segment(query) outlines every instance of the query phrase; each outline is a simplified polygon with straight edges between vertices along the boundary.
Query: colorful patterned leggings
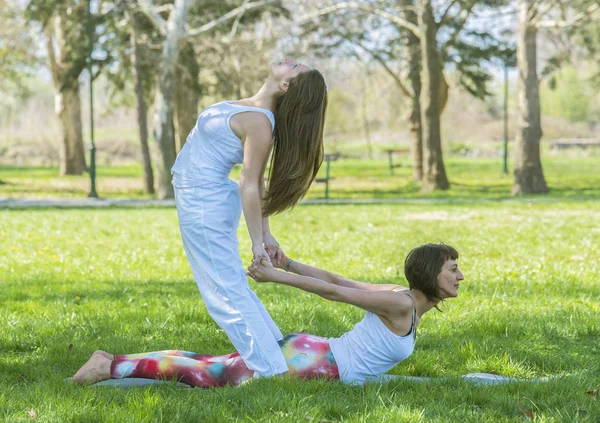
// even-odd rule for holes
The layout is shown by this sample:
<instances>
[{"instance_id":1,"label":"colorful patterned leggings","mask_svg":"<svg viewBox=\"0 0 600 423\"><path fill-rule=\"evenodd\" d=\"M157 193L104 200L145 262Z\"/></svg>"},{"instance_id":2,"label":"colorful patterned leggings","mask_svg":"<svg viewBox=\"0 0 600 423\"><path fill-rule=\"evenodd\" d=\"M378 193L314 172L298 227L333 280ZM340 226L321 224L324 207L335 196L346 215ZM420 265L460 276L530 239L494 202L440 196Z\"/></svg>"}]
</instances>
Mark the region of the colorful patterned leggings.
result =
<instances>
[{"instance_id":1,"label":"colorful patterned leggings","mask_svg":"<svg viewBox=\"0 0 600 423\"><path fill-rule=\"evenodd\" d=\"M214 356L176 350L163 351L147 353L122 355L116 355L111 365L111 378L140 378L170 380L176 380L195 387L203 388L224 386L228 384L234 386L238 385L252 376L254 372L248 369L238 352L220 356ZM339 375L337 366L326 338L319 337L307 334L296 333L285 336L279 343L289 368L289 375L301 379L319 378L338 379Z\"/></svg>"}]
</instances>

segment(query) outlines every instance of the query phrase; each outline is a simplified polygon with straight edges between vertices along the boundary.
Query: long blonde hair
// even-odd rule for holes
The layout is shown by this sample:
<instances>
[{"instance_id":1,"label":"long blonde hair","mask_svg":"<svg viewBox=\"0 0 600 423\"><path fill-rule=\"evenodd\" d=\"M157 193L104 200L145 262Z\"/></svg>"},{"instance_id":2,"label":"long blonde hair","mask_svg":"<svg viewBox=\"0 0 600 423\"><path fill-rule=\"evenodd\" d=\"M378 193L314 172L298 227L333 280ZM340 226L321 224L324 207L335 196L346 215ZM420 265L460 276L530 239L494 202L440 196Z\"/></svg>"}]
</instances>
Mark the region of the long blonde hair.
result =
<instances>
[{"instance_id":1,"label":"long blonde hair","mask_svg":"<svg viewBox=\"0 0 600 423\"><path fill-rule=\"evenodd\" d=\"M324 154L323 139L323 132L328 99L325 81L321 73L315 69L301 73L290 81L288 91L278 99L275 112L276 123L275 127L273 151L271 158L268 185L262 203L262 210L263 216L269 216L293 207L304 197L316 175L322 163Z\"/></svg>"}]
</instances>

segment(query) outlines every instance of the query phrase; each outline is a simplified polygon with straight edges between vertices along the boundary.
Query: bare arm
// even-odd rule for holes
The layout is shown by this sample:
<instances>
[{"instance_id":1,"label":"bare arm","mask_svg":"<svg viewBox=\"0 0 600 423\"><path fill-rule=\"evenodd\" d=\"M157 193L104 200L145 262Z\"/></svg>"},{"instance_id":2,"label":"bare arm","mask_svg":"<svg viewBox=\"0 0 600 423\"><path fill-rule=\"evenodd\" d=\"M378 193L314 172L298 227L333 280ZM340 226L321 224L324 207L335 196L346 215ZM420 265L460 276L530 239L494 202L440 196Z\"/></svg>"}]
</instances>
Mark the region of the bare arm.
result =
<instances>
[{"instance_id":1,"label":"bare arm","mask_svg":"<svg viewBox=\"0 0 600 423\"><path fill-rule=\"evenodd\" d=\"M263 238L264 238L268 235L270 235L269 218L267 217L263 217L262 220L262 226ZM265 162L265 166L261 174L261 179L259 183L260 191L260 195L261 199L264 198L266 190L265 186L264 177L264 173L266 169L266 160Z\"/></svg>"},{"instance_id":2,"label":"bare arm","mask_svg":"<svg viewBox=\"0 0 600 423\"><path fill-rule=\"evenodd\" d=\"M375 284L356 281L331 272L296 261L292 261L288 269L290 271L299 275L307 276L319 279L338 286L360 290L379 291L390 291L401 287L400 285L392 284ZM285 267L285 262L283 264Z\"/></svg>"},{"instance_id":3,"label":"bare arm","mask_svg":"<svg viewBox=\"0 0 600 423\"><path fill-rule=\"evenodd\" d=\"M409 300L400 295L381 290L370 290L358 289L341 286L313 277L284 272L276 269L263 261L257 269L250 269L250 276L254 278L257 282L263 282L270 281L298 288L318 295L326 299L330 300L354 305L360 308L391 319L408 310L413 306L407 302Z\"/></svg>"},{"instance_id":4,"label":"bare arm","mask_svg":"<svg viewBox=\"0 0 600 423\"><path fill-rule=\"evenodd\" d=\"M272 261L275 260L280 260L283 253L281 250L277 241L271 233L269 223L269 219L267 215L262 218L262 237L265 248L270 257ZM265 187L264 176L266 169L267 161L265 161L264 167L261 173L261 179L259 183L260 193L260 197L264 200L266 189Z\"/></svg>"},{"instance_id":5,"label":"bare arm","mask_svg":"<svg viewBox=\"0 0 600 423\"><path fill-rule=\"evenodd\" d=\"M240 182L240 195L244 216L253 247L262 247L263 237L263 227L262 204L261 198L263 174L271 147L272 136L270 123L266 117L260 114L249 116L242 120L242 124L244 131L244 157Z\"/></svg>"}]
</instances>

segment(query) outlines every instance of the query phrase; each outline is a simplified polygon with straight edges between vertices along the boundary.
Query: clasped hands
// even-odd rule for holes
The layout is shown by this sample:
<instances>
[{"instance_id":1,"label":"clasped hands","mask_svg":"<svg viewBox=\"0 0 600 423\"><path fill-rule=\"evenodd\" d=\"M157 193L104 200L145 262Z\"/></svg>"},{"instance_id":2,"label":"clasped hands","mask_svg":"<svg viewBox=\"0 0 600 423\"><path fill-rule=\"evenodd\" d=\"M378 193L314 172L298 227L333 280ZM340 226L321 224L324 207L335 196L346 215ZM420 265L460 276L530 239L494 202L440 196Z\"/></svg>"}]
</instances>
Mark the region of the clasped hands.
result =
<instances>
[{"instance_id":1,"label":"clasped hands","mask_svg":"<svg viewBox=\"0 0 600 423\"><path fill-rule=\"evenodd\" d=\"M287 261L287 257L271 234L263 238L264 246L253 246L253 259L251 265L246 269L248 270L247 275L251 277L258 282L265 282L272 281L276 271L275 268L283 268Z\"/></svg>"}]
</instances>

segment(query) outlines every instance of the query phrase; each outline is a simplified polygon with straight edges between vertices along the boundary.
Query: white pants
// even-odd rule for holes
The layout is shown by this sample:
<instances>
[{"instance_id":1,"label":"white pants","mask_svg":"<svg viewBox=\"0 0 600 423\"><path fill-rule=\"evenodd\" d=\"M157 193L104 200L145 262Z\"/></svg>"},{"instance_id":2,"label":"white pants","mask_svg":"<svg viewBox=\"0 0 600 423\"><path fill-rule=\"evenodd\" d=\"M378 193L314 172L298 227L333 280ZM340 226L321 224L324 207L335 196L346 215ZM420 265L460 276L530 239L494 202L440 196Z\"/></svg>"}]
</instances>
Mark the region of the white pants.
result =
<instances>
[{"instance_id":1,"label":"white pants","mask_svg":"<svg viewBox=\"0 0 600 423\"><path fill-rule=\"evenodd\" d=\"M225 332L249 368L257 372L257 376L271 376L288 371L286 361L277 342L283 335L257 296L249 287L245 270L240 258L238 248L237 232L242 211L238 184L229 180L223 183L209 182L199 186L184 188L175 186L175 196L181 234L186 254L196 282L209 313L216 322Z\"/></svg>"}]
</instances>

